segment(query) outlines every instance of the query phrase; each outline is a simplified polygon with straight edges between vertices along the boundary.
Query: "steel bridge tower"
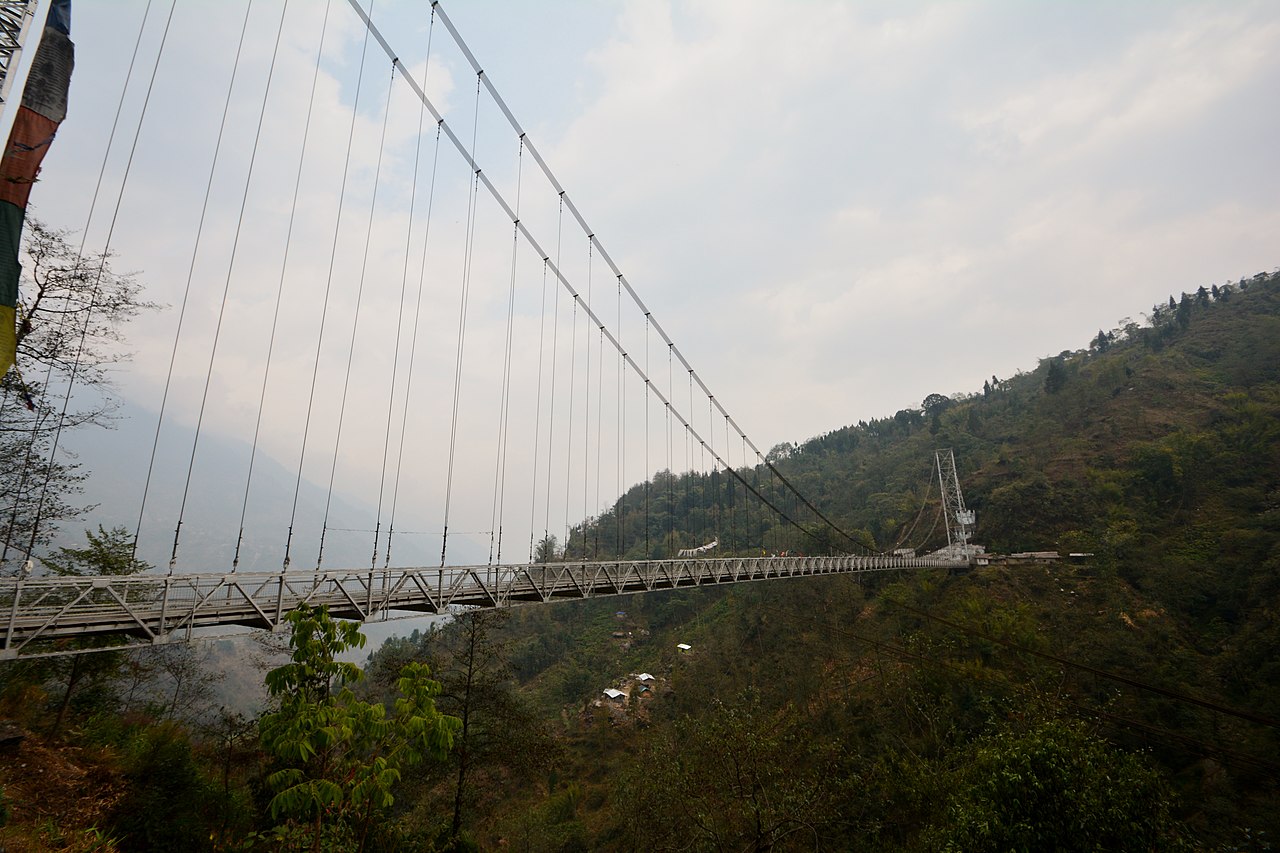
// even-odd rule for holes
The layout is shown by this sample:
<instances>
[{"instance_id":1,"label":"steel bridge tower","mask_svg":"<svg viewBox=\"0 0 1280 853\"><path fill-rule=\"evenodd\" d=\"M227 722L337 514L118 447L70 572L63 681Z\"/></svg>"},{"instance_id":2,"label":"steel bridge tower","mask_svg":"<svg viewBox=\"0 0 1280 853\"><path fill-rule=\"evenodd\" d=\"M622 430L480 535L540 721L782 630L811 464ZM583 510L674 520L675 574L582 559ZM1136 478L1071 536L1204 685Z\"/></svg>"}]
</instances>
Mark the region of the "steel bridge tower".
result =
<instances>
[{"instance_id":1,"label":"steel bridge tower","mask_svg":"<svg viewBox=\"0 0 1280 853\"><path fill-rule=\"evenodd\" d=\"M977 515L971 510L966 509L956 470L954 455L952 449L935 451L935 458L939 479L945 515L948 541L947 551L957 559L969 562L975 557L975 548L969 543Z\"/></svg>"},{"instance_id":2,"label":"steel bridge tower","mask_svg":"<svg viewBox=\"0 0 1280 853\"><path fill-rule=\"evenodd\" d=\"M21 60L21 56L34 20L39 0L0 0L0 106L7 102Z\"/></svg>"}]
</instances>

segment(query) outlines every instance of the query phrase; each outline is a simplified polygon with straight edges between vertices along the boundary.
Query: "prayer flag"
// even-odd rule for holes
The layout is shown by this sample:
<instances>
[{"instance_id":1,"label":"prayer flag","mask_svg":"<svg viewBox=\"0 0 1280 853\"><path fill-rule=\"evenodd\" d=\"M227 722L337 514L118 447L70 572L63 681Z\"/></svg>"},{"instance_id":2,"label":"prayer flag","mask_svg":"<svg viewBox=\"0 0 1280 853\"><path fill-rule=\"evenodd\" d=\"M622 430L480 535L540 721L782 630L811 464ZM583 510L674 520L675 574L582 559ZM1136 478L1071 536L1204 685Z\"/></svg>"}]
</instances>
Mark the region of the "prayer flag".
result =
<instances>
[{"instance_id":1,"label":"prayer flag","mask_svg":"<svg viewBox=\"0 0 1280 853\"><path fill-rule=\"evenodd\" d=\"M18 288L21 271L19 256L25 212L32 185L37 180L41 163L66 113L70 77L74 63L74 48L69 36L71 0L54 0L34 59L30 68L8 143L0 159L0 376L4 375L16 361Z\"/></svg>"}]
</instances>

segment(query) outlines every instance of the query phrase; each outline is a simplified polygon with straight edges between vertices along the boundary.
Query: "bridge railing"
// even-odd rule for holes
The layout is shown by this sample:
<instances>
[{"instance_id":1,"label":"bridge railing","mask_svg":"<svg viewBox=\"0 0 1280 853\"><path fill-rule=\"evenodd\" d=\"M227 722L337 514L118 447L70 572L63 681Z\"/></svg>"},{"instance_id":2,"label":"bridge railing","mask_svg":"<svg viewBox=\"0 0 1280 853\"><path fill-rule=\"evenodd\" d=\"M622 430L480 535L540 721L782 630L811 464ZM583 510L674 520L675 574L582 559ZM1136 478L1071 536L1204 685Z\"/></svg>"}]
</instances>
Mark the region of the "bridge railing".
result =
<instances>
[{"instance_id":1,"label":"bridge railing","mask_svg":"<svg viewBox=\"0 0 1280 853\"><path fill-rule=\"evenodd\" d=\"M326 605L335 616L357 620L443 613L462 606L491 608L689 587L837 573L858 573L954 565L942 559L846 555L842 556L716 557L638 561L597 561L527 564L306 571L71 577L50 576L0 580L0 659L78 652L84 644L74 641L88 637L116 637L126 644L157 644L190 639L227 626L277 631L284 627L286 614L303 604Z\"/></svg>"}]
</instances>

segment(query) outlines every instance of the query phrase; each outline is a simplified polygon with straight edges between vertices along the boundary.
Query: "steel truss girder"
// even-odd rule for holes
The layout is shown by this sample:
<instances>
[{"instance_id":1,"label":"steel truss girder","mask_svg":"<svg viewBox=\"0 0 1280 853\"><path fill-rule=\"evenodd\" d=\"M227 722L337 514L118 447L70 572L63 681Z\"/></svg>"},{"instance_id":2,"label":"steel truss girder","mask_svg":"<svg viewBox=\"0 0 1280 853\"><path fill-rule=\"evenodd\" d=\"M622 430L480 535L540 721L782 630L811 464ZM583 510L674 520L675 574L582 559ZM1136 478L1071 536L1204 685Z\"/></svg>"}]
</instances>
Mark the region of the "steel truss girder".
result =
<instances>
[{"instance_id":1,"label":"steel truss girder","mask_svg":"<svg viewBox=\"0 0 1280 853\"><path fill-rule=\"evenodd\" d=\"M301 572L19 578L0 580L0 660L74 653L68 639L117 635L136 645L160 644L206 636L227 625L275 631L282 630L288 613L302 604L327 605L332 615L346 619L399 618L412 613L442 614L459 607L495 608L709 585L828 574L854 574L901 569L950 567L943 559L878 556L814 556L703 558L667 560L588 562Z\"/></svg>"}]
</instances>

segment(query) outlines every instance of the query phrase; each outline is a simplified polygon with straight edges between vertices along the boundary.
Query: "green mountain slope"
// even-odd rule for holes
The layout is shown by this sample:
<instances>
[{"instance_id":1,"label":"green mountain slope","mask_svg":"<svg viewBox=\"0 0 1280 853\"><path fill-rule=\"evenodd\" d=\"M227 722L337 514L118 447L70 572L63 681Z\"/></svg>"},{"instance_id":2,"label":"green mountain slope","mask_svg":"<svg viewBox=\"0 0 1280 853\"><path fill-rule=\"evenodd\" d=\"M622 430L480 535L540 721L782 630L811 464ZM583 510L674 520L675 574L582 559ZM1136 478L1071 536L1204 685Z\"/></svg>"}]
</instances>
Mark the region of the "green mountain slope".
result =
<instances>
[{"instance_id":1,"label":"green mountain slope","mask_svg":"<svg viewBox=\"0 0 1280 853\"><path fill-rule=\"evenodd\" d=\"M1036 368L955 398L933 395L918 409L844 428L770 453L777 470L845 529L881 548L945 544L936 516L935 448L954 448L967 501L978 513L977 540L995 551L1054 550L1092 553L1084 563L989 567L968 574L916 573L862 587L847 578L820 578L529 608L509 628L510 655L517 674L548 714L559 712L572 761L551 788L583 796L569 824L548 818L545 798L513 798L486 819L494 841L516 824L614 849L656 844L652 825L678 826L696 788L706 825L744 840L743 789L725 780L733 762L756 763L756 793L805 792L771 817L808 828L775 841L782 850L820 842L829 849L979 849L1046 844L1046 836L983 836L977 827L1021 826L1007 808L1012 799L1048 796L1067 824L1089 813L1072 849L1149 849L1187 843L1207 849L1266 849L1279 829L1280 603L1280 275L1262 276L1169 299L1144 323L1100 333L1087 348L1043 360ZM568 550L652 555L718 537L727 552L833 547L839 543L787 530L727 487L728 477L662 475L632 491L604 517L575 531ZM604 715L594 702L600 691L643 669L660 676L656 697ZM1129 818L1143 816L1122 845L1103 834L1105 805L1125 799L1104 780L1127 778ZM805 518L761 469L740 472L788 511ZM993 793L992 772L1022 779L1013 792ZM1054 790L1050 766L1069 766L1075 783ZM708 747L708 740L737 745L726 752Z\"/></svg>"},{"instance_id":2,"label":"green mountain slope","mask_svg":"<svg viewBox=\"0 0 1280 853\"><path fill-rule=\"evenodd\" d=\"M768 465L737 474L803 527L789 527L722 473L656 477L572 533L568 555L659 555L718 538L720 553L853 548L780 487L790 480L859 544L880 549L940 546L934 450L952 447L969 504L978 511L977 540L993 549L1087 552L1085 559L769 581L460 614L447 624L381 645L356 688L372 734L385 730L375 707L394 713L404 663L425 661L441 684L435 703L465 722L449 754L400 773L374 745L349 750L351 726L325 727L322 739L345 755L346 782L372 771L394 799L358 811L371 850L953 850L1272 850L1280 831L1280 274L1170 298L1143 323L1097 334L1089 348L1061 354L967 396L930 395L920 406L770 451ZM0 669L0 718L10 761L0 761L0 845L26 850L275 849L314 847L268 808L284 756L264 750L255 721L228 712L195 714L208 681L180 646L152 653L11 662ZM306 823L339 839L354 817L325 808Z\"/></svg>"}]
</instances>

